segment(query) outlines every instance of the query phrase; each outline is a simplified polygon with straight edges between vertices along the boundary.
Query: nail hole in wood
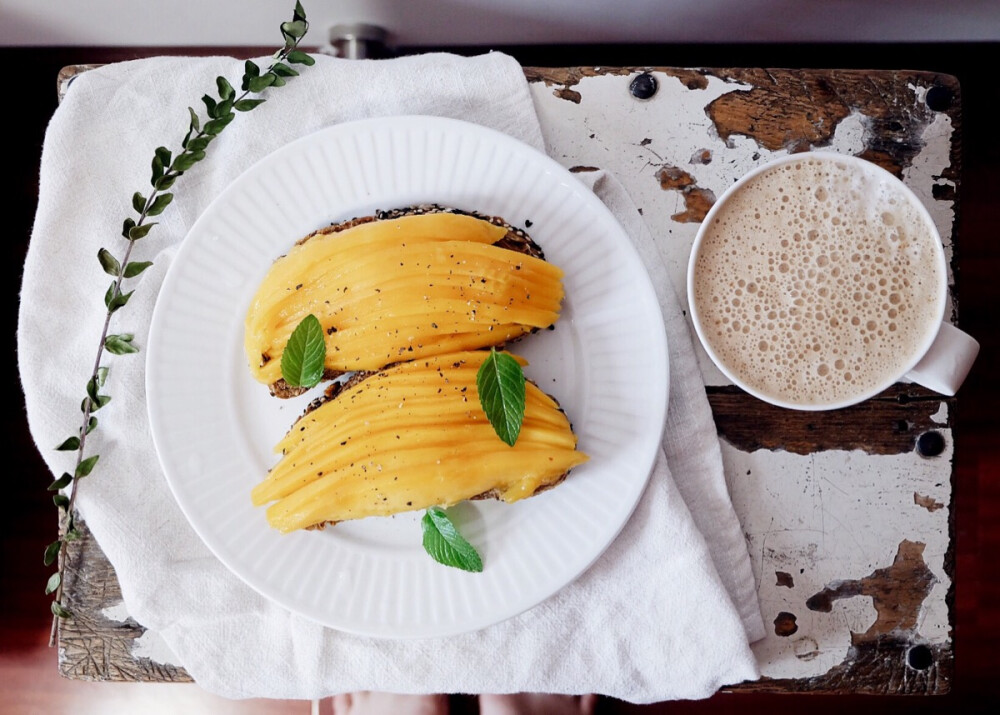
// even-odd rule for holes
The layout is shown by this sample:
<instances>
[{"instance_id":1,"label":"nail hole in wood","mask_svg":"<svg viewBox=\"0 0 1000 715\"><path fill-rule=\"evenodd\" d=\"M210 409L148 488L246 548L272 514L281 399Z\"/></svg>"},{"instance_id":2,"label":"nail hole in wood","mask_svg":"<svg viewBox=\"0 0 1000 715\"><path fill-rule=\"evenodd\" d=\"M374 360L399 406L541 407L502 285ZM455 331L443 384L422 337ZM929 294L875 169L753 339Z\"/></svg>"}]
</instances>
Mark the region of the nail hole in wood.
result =
<instances>
[{"instance_id":1,"label":"nail hole in wood","mask_svg":"<svg viewBox=\"0 0 1000 715\"><path fill-rule=\"evenodd\" d=\"M916 670L925 670L931 666L934 660L932 651L925 645L921 644L911 647L908 651L906 657L907 664L912 668Z\"/></svg>"},{"instance_id":2,"label":"nail hole in wood","mask_svg":"<svg viewBox=\"0 0 1000 715\"><path fill-rule=\"evenodd\" d=\"M944 451L945 445L945 440L942 434L935 430L931 430L924 433L918 438L916 446L918 454L923 457L933 457L938 456Z\"/></svg>"},{"instance_id":3,"label":"nail hole in wood","mask_svg":"<svg viewBox=\"0 0 1000 715\"><path fill-rule=\"evenodd\" d=\"M925 97L926 105L933 111L941 112L947 110L951 105L953 98L953 93L949 88L941 86L935 86L928 90Z\"/></svg>"},{"instance_id":4,"label":"nail hole in wood","mask_svg":"<svg viewBox=\"0 0 1000 715\"><path fill-rule=\"evenodd\" d=\"M630 93L636 98L644 100L648 99L654 95L658 88L658 83L654 76L647 72L639 75L632 80L629 86Z\"/></svg>"}]
</instances>

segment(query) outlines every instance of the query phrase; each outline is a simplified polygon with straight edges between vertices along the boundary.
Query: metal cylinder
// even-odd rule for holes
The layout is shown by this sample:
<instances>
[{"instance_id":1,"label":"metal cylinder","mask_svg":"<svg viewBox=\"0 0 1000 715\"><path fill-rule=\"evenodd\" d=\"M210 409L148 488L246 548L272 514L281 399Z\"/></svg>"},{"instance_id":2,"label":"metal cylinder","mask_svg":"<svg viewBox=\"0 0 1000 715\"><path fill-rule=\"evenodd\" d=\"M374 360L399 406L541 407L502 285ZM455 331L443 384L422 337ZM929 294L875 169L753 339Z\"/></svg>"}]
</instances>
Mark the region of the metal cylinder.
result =
<instances>
[{"instance_id":1,"label":"metal cylinder","mask_svg":"<svg viewBox=\"0 0 1000 715\"><path fill-rule=\"evenodd\" d=\"M386 42L388 35L387 31L382 27L365 23L345 23L332 26L329 31L329 42L336 52L336 56L351 59L363 59L385 57L387 53Z\"/></svg>"}]
</instances>

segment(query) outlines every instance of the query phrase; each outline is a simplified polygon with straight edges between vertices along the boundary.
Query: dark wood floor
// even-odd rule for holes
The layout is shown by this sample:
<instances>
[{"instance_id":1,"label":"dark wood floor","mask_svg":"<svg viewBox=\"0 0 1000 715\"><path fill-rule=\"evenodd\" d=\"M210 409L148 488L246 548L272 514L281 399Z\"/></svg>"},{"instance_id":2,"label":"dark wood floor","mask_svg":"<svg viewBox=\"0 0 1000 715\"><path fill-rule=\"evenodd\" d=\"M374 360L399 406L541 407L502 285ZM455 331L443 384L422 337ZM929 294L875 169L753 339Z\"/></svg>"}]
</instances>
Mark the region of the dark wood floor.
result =
<instances>
[{"instance_id":1,"label":"dark wood floor","mask_svg":"<svg viewBox=\"0 0 1000 715\"><path fill-rule=\"evenodd\" d=\"M964 153L958 250L961 325L982 341L984 351L960 395L956 432L956 597L954 602L956 670L952 693L939 698L721 694L707 701L664 704L643 708L603 702L604 712L742 713L805 709L812 715L850 710L881 713L996 712L1000 702L996 677L1000 655L1000 460L997 401L1000 396L998 305L1000 301L1000 146L993 107L1000 44L957 45L846 46L833 45L791 46L640 46L540 48L506 48L527 65L618 64L625 65L903 68L954 73L962 83ZM309 703L255 701L231 702L206 694L193 685L108 684L66 681L57 675L55 651L48 648L48 600L42 593L49 570L42 565L42 551L54 537L55 515L46 486L51 480L27 433L20 390L16 383L2 423L7 437L0 559L0 713L309 713ZM2 315L9 373L16 376L14 335L20 275L37 197L37 168L44 128L55 107L55 76L65 64L114 61L148 53L125 50L56 48L52 49L0 49L0 66L5 67L5 145L0 154L0 168L14 179L2 191L3 220L9 235L3 246L4 289L8 304ZM473 699L455 698L456 710L475 712Z\"/></svg>"}]
</instances>

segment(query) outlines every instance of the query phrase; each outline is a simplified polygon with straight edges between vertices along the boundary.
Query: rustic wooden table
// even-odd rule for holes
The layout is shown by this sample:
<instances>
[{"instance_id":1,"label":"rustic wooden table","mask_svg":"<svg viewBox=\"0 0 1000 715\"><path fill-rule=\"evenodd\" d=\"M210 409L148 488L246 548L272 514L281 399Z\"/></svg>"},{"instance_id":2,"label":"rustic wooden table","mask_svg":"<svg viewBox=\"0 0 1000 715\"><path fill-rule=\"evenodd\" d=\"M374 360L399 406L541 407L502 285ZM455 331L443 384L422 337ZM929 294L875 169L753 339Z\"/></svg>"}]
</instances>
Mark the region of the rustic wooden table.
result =
<instances>
[{"instance_id":1,"label":"rustic wooden table","mask_svg":"<svg viewBox=\"0 0 1000 715\"><path fill-rule=\"evenodd\" d=\"M957 401L902 383L858 407L812 414L773 408L731 386L702 353L700 364L722 442L727 481L748 542L768 636L753 646L764 677L760 681L733 685L732 690L939 694L949 691L953 668L953 417ZM717 195L752 167L785 153L820 149L865 157L898 175L922 199L934 218L951 264L959 191L961 117L959 84L952 76L908 71L871 71L574 67L526 70L550 155L576 173L605 168L621 179L668 257L674 286L681 287L696 228ZM70 544L65 593L74 616L58 632L60 670L66 677L91 680L189 681L158 637L127 616L113 569L84 525L84 538ZM72 66L60 74L60 95L89 66ZM958 316L952 290L951 318Z\"/></svg>"}]
</instances>

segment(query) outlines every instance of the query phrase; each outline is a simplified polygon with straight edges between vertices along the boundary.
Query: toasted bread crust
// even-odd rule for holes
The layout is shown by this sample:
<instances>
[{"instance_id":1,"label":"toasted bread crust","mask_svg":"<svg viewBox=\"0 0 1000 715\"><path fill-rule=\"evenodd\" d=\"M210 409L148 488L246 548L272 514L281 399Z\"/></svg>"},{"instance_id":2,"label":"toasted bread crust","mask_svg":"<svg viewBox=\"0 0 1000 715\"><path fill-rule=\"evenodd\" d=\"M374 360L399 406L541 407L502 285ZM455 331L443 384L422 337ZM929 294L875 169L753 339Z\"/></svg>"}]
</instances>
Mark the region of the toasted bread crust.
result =
<instances>
[{"instance_id":1,"label":"toasted bread crust","mask_svg":"<svg viewBox=\"0 0 1000 715\"><path fill-rule=\"evenodd\" d=\"M445 207L435 204L422 204L416 206L387 210L376 211L374 215L354 218L322 228L299 240L295 245L301 245L317 235L335 234L356 226L376 221L396 219L406 216L439 213L452 213L471 216L507 229L507 234L493 245L545 260L542 250L524 230L516 228L499 217ZM272 395L283 399L297 396L305 392L310 388L289 386L283 378L268 386ZM323 374L322 381L335 380L346 373L342 371L326 369Z\"/></svg>"}]
</instances>

